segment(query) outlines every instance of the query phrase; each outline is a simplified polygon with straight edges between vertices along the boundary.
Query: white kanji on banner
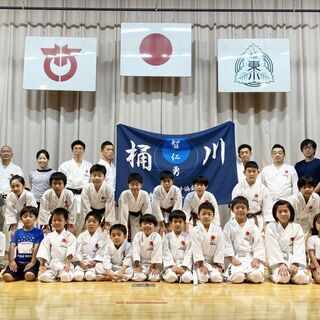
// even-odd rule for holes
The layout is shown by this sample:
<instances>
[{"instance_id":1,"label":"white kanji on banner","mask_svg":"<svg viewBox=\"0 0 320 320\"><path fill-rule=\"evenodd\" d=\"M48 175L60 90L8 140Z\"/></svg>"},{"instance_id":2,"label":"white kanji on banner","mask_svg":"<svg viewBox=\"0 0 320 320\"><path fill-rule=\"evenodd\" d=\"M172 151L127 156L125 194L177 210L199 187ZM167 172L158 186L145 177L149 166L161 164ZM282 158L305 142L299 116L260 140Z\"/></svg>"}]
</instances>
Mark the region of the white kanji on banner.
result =
<instances>
[{"instance_id":1,"label":"white kanji on banner","mask_svg":"<svg viewBox=\"0 0 320 320\"><path fill-rule=\"evenodd\" d=\"M121 23L121 61L120 74L124 76L162 76L191 77L191 24L155 23Z\"/></svg>"},{"instance_id":2,"label":"white kanji on banner","mask_svg":"<svg viewBox=\"0 0 320 320\"><path fill-rule=\"evenodd\" d=\"M47 37L26 37L25 44L24 72L23 85L23 89L50 90L83 91L96 91L96 52L97 42L95 38Z\"/></svg>"}]
</instances>

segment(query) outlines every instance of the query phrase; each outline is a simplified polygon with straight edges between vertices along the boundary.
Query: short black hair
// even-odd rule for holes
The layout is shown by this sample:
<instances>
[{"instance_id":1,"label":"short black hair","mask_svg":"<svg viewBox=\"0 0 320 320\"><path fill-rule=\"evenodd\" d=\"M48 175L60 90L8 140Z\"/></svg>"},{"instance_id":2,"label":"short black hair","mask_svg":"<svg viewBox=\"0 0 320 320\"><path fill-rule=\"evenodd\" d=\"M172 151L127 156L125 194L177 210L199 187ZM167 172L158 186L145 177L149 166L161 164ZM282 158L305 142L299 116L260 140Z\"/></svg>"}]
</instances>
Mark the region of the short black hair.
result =
<instances>
[{"instance_id":1,"label":"short black hair","mask_svg":"<svg viewBox=\"0 0 320 320\"><path fill-rule=\"evenodd\" d=\"M314 149L314 153L316 152L317 146L316 142L314 140L308 139L306 139L302 141L300 146L300 150L303 151L304 147L309 146L307 145L312 145L310 146Z\"/></svg>"},{"instance_id":2,"label":"short black hair","mask_svg":"<svg viewBox=\"0 0 320 320\"><path fill-rule=\"evenodd\" d=\"M285 200L281 199L282 200L278 200L273 206L272 211L273 216L275 220L275 221L279 221L279 220L276 215L277 214L277 210L279 206L286 205L288 208L290 212L290 217L289 221L292 222L294 221L295 213L294 209L290 202L289 202Z\"/></svg>"},{"instance_id":3,"label":"short black hair","mask_svg":"<svg viewBox=\"0 0 320 320\"><path fill-rule=\"evenodd\" d=\"M127 234L127 229L125 225L121 224L115 224L111 226L109 230L109 233L110 235L113 230L117 230L121 232L126 236Z\"/></svg>"},{"instance_id":4,"label":"short black hair","mask_svg":"<svg viewBox=\"0 0 320 320\"><path fill-rule=\"evenodd\" d=\"M102 220L102 216L98 213L94 211L91 211L87 213L85 218L85 222L87 221L89 217L94 217L99 223L100 224Z\"/></svg>"},{"instance_id":5,"label":"short black hair","mask_svg":"<svg viewBox=\"0 0 320 320\"><path fill-rule=\"evenodd\" d=\"M67 179L66 175L62 172L56 172L52 173L49 179L49 183L51 187L53 180L62 180L64 184L64 187L67 183Z\"/></svg>"},{"instance_id":6,"label":"short black hair","mask_svg":"<svg viewBox=\"0 0 320 320\"><path fill-rule=\"evenodd\" d=\"M319 235L319 231L317 230L316 223L318 221L320 221L320 213L318 213L314 216L311 230L311 234L314 235Z\"/></svg>"},{"instance_id":7,"label":"short black hair","mask_svg":"<svg viewBox=\"0 0 320 320\"><path fill-rule=\"evenodd\" d=\"M242 196L238 196L233 199L232 200L230 204L230 207L232 211L234 207L234 206L238 204L242 204L246 206L248 210L249 208L249 203L248 199Z\"/></svg>"},{"instance_id":8,"label":"short black hair","mask_svg":"<svg viewBox=\"0 0 320 320\"><path fill-rule=\"evenodd\" d=\"M202 203L201 203L198 209L198 214L199 216L200 212L202 209L206 210L210 210L214 213L212 214L215 214L215 209L212 203L210 202L204 202Z\"/></svg>"},{"instance_id":9,"label":"short black hair","mask_svg":"<svg viewBox=\"0 0 320 320\"><path fill-rule=\"evenodd\" d=\"M21 217L26 213L31 213L37 217L38 217L39 212L37 207L30 206L26 206L22 208L20 212L20 217Z\"/></svg>"},{"instance_id":10,"label":"short black hair","mask_svg":"<svg viewBox=\"0 0 320 320\"><path fill-rule=\"evenodd\" d=\"M85 151L86 146L84 142L80 140L76 140L72 142L71 146L71 150L73 150L74 146L79 145L81 145Z\"/></svg>"},{"instance_id":11,"label":"short black hair","mask_svg":"<svg viewBox=\"0 0 320 320\"><path fill-rule=\"evenodd\" d=\"M282 145L278 144L274 144L271 150L271 153L275 148L279 148L282 149L284 154L285 154L285 149Z\"/></svg>"},{"instance_id":12,"label":"short black hair","mask_svg":"<svg viewBox=\"0 0 320 320\"><path fill-rule=\"evenodd\" d=\"M169 220L170 224L173 220L174 219L182 219L185 223L186 221L186 213L185 215L184 211L180 210L173 210L169 215Z\"/></svg>"},{"instance_id":13,"label":"short black hair","mask_svg":"<svg viewBox=\"0 0 320 320\"><path fill-rule=\"evenodd\" d=\"M164 170L160 172L160 181L162 181L166 179L172 179L172 181L174 177L172 172L168 170Z\"/></svg>"},{"instance_id":14,"label":"short black hair","mask_svg":"<svg viewBox=\"0 0 320 320\"><path fill-rule=\"evenodd\" d=\"M106 167L104 165L98 164L94 164L90 169L90 174L92 174L94 172L99 172L103 174L105 177L106 173Z\"/></svg>"},{"instance_id":15,"label":"short black hair","mask_svg":"<svg viewBox=\"0 0 320 320\"><path fill-rule=\"evenodd\" d=\"M10 185L14 180L18 180L24 187L25 185L25 180L22 176L18 175L13 175L10 180Z\"/></svg>"},{"instance_id":16,"label":"short black hair","mask_svg":"<svg viewBox=\"0 0 320 320\"><path fill-rule=\"evenodd\" d=\"M140 226L143 222L149 223L151 223L155 226L159 225L158 224L157 220L154 215L148 214L144 214L140 216L139 222Z\"/></svg>"},{"instance_id":17,"label":"short black hair","mask_svg":"<svg viewBox=\"0 0 320 320\"><path fill-rule=\"evenodd\" d=\"M252 151L252 147L248 144L241 144L238 148L238 155L240 155L240 152L241 150L246 148L249 149L250 153Z\"/></svg>"},{"instance_id":18,"label":"short black hair","mask_svg":"<svg viewBox=\"0 0 320 320\"><path fill-rule=\"evenodd\" d=\"M104 141L101 145L101 152L107 145L111 145L114 146L112 142L108 141Z\"/></svg>"},{"instance_id":19,"label":"short black hair","mask_svg":"<svg viewBox=\"0 0 320 320\"><path fill-rule=\"evenodd\" d=\"M51 220L52 221L53 216L56 215L61 215L63 216L65 220L68 220L69 215L69 211L66 209L62 207L58 207L56 208L52 211Z\"/></svg>"},{"instance_id":20,"label":"short black hair","mask_svg":"<svg viewBox=\"0 0 320 320\"><path fill-rule=\"evenodd\" d=\"M248 161L244 166L244 170L245 172L247 168L251 168L259 170L259 168L258 164L254 161Z\"/></svg>"},{"instance_id":21,"label":"short black hair","mask_svg":"<svg viewBox=\"0 0 320 320\"><path fill-rule=\"evenodd\" d=\"M193 185L198 184L203 184L207 187L209 183L208 178L206 176L202 175L197 175L199 176L195 176L193 179Z\"/></svg>"},{"instance_id":22,"label":"short black hair","mask_svg":"<svg viewBox=\"0 0 320 320\"><path fill-rule=\"evenodd\" d=\"M49 161L50 157L50 156L47 150L43 149L39 150L36 154L36 159L38 159L41 154L44 154Z\"/></svg>"},{"instance_id":23,"label":"short black hair","mask_svg":"<svg viewBox=\"0 0 320 320\"><path fill-rule=\"evenodd\" d=\"M297 184L299 190L303 187L309 185L313 187L314 189L316 185L315 184L314 179L310 176L303 176L299 178Z\"/></svg>"},{"instance_id":24,"label":"short black hair","mask_svg":"<svg viewBox=\"0 0 320 320\"><path fill-rule=\"evenodd\" d=\"M143 179L142 175L136 172L133 172L129 174L128 177L128 184L129 184L134 181L136 181L142 184L143 184Z\"/></svg>"}]
</instances>

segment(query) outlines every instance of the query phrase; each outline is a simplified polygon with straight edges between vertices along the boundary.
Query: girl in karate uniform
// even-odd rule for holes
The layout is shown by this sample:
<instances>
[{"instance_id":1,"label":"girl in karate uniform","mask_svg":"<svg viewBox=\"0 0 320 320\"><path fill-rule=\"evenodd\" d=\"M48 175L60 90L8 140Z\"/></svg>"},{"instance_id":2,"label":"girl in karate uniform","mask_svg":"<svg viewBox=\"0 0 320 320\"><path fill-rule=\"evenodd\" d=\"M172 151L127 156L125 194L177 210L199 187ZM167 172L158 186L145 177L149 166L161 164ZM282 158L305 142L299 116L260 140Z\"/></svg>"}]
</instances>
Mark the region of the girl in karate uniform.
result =
<instances>
[{"instance_id":1,"label":"girl in karate uniform","mask_svg":"<svg viewBox=\"0 0 320 320\"><path fill-rule=\"evenodd\" d=\"M278 200L273 207L273 216L276 222L270 222L267 226L265 234L266 250L270 271L270 277L273 282L278 283L289 283L290 281L295 284L305 284L309 283L309 277L306 272L306 266L305 243L303 230L301 226L294 222L294 209L288 201L284 200Z\"/></svg>"}]
</instances>

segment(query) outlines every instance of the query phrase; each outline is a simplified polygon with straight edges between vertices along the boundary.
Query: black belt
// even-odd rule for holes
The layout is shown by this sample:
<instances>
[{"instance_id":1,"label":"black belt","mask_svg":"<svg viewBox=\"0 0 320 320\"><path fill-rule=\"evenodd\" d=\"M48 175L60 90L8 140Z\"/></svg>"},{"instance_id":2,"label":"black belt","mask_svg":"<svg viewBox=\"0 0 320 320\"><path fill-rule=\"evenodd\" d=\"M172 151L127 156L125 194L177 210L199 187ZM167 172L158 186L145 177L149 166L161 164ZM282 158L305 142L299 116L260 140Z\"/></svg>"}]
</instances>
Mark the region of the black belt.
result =
<instances>
[{"instance_id":1,"label":"black belt","mask_svg":"<svg viewBox=\"0 0 320 320\"><path fill-rule=\"evenodd\" d=\"M142 215L142 211L135 212L129 211L129 214L132 216L137 217L141 215Z\"/></svg>"},{"instance_id":2,"label":"black belt","mask_svg":"<svg viewBox=\"0 0 320 320\"><path fill-rule=\"evenodd\" d=\"M73 194L81 194L82 190L82 188L76 189L70 188L66 188L69 190L73 192Z\"/></svg>"},{"instance_id":3,"label":"black belt","mask_svg":"<svg viewBox=\"0 0 320 320\"><path fill-rule=\"evenodd\" d=\"M171 213L174 207L172 206L173 207L165 208L160 207L162 208L160 208L161 210L162 211L167 213Z\"/></svg>"},{"instance_id":4,"label":"black belt","mask_svg":"<svg viewBox=\"0 0 320 320\"><path fill-rule=\"evenodd\" d=\"M101 215L103 215L105 212L105 208L100 209L96 209L92 207L91 208L92 211Z\"/></svg>"},{"instance_id":5,"label":"black belt","mask_svg":"<svg viewBox=\"0 0 320 320\"><path fill-rule=\"evenodd\" d=\"M190 212L190 217L189 221L191 221L192 219L193 225L194 226L198 225L197 224L198 215L194 212Z\"/></svg>"}]
</instances>

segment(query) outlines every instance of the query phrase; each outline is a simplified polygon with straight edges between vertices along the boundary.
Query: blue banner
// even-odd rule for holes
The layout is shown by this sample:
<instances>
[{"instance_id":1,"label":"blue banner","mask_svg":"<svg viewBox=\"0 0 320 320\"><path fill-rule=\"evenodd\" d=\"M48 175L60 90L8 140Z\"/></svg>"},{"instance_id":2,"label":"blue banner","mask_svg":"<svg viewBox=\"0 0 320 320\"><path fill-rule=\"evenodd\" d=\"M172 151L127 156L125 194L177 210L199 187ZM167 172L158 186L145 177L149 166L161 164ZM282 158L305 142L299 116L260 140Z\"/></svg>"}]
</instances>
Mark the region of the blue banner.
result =
<instances>
[{"instance_id":1,"label":"blue banner","mask_svg":"<svg viewBox=\"0 0 320 320\"><path fill-rule=\"evenodd\" d=\"M170 135L154 133L119 124L117 128L117 164L116 187L116 200L119 197L122 191L128 188L127 182L129 173L134 172L140 173L143 177L143 190L151 193L156 186L160 184L159 175L162 170L171 170L174 176L174 184L181 189L183 197L189 192L194 190L192 183L194 177L198 175L203 175L207 177L209 181L207 190L213 193L219 204L226 204L230 202L233 188L237 182L236 155L235 142L234 123L230 121L207 130L190 134L176 135Z\"/></svg>"}]
</instances>

